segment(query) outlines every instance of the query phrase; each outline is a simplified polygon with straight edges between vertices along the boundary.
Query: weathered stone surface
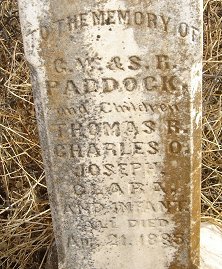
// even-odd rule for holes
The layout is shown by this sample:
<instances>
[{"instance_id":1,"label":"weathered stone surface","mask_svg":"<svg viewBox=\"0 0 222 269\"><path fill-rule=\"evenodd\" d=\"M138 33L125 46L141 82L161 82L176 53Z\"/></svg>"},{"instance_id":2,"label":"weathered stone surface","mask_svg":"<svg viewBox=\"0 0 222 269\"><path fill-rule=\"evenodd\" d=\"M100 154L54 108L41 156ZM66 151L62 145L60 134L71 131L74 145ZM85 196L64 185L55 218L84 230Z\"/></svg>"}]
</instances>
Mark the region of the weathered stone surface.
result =
<instances>
[{"instance_id":1,"label":"weathered stone surface","mask_svg":"<svg viewBox=\"0 0 222 269\"><path fill-rule=\"evenodd\" d=\"M221 269L222 267L222 231L221 227L219 227L211 223L201 223L201 227L200 254L201 265L200 268L203 269Z\"/></svg>"},{"instance_id":2,"label":"weathered stone surface","mask_svg":"<svg viewBox=\"0 0 222 269\"><path fill-rule=\"evenodd\" d=\"M202 39L202 13L200 0L161 1L153 0L98 1L58 0L20 0L19 5L27 60L30 64L34 94L52 211L60 269L128 269L132 268L143 269L187 269L198 268L199 258L200 169L201 77Z\"/></svg>"}]
</instances>

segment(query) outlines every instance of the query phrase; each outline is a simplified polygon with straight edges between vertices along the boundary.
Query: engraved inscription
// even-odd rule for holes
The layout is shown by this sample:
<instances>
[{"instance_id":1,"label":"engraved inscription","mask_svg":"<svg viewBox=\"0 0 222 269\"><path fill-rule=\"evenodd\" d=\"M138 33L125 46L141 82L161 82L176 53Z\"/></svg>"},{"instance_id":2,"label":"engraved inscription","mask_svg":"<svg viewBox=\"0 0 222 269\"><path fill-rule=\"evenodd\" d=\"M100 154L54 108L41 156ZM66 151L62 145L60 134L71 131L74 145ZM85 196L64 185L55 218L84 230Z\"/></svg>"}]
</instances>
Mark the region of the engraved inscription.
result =
<instances>
[{"instance_id":1,"label":"engraved inscription","mask_svg":"<svg viewBox=\"0 0 222 269\"><path fill-rule=\"evenodd\" d=\"M199 134L200 104L200 96L199 92L201 72L200 67L201 30L199 1L184 1L131 0L119 1L107 0L85 1L56 0L37 1L20 0L22 13L26 8L30 11L24 19L24 34L26 51L31 66L35 92L37 114L40 119L40 128L43 133L43 148L50 193L52 200L52 214L55 221L55 235L57 242L60 267L68 269L121 269L142 268L151 269L198 268L198 253L192 249L199 244L197 238L192 239L197 230L198 202L197 193L199 150L197 140Z\"/></svg>"},{"instance_id":2,"label":"engraved inscription","mask_svg":"<svg viewBox=\"0 0 222 269\"><path fill-rule=\"evenodd\" d=\"M43 39L48 39L52 33L54 29L58 35L62 36L65 31L68 34L72 34L79 30L83 31L87 27L103 26L124 25L137 28L138 27L143 27L143 29L166 33L173 33L173 34L183 38L188 36L194 42L198 37L200 35L199 30L196 26L188 24L187 22L176 22L175 18L173 18L165 14L158 14L152 11L144 11L140 10L136 11L128 10L123 10L97 10L76 14L75 15L71 14L64 18L57 19L52 22L51 27L47 25L42 24L40 28L40 32Z\"/></svg>"}]
</instances>

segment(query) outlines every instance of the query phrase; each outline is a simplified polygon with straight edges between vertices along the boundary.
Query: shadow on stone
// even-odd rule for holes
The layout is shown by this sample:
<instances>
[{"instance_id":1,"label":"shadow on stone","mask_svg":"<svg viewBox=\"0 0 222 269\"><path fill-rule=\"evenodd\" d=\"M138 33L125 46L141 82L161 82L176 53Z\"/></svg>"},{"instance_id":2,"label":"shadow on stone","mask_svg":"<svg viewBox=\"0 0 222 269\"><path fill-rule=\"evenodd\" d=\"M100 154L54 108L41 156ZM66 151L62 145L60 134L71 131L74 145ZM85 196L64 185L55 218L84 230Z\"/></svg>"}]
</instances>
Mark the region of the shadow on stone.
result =
<instances>
[{"instance_id":1,"label":"shadow on stone","mask_svg":"<svg viewBox=\"0 0 222 269\"><path fill-rule=\"evenodd\" d=\"M56 245L55 240L54 240L49 249L49 250L46 263L45 269L57 269L58 267L58 258Z\"/></svg>"}]
</instances>

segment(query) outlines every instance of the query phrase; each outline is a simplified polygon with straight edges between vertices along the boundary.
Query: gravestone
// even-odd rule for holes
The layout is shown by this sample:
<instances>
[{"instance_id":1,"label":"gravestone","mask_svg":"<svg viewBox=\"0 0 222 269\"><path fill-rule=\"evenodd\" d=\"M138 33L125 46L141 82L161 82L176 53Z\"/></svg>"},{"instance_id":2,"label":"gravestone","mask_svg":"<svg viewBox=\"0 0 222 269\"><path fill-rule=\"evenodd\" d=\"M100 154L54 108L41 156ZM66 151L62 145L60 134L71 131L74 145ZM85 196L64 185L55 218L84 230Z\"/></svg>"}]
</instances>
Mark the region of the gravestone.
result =
<instances>
[{"instance_id":1,"label":"gravestone","mask_svg":"<svg viewBox=\"0 0 222 269\"><path fill-rule=\"evenodd\" d=\"M200 187L201 141L201 69L202 47L202 2L198 0L84 0L19 0L19 4L26 57L30 65L35 103L45 167L60 269L152 269L198 269L199 261Z\"/></svg>"}]
</instances>

